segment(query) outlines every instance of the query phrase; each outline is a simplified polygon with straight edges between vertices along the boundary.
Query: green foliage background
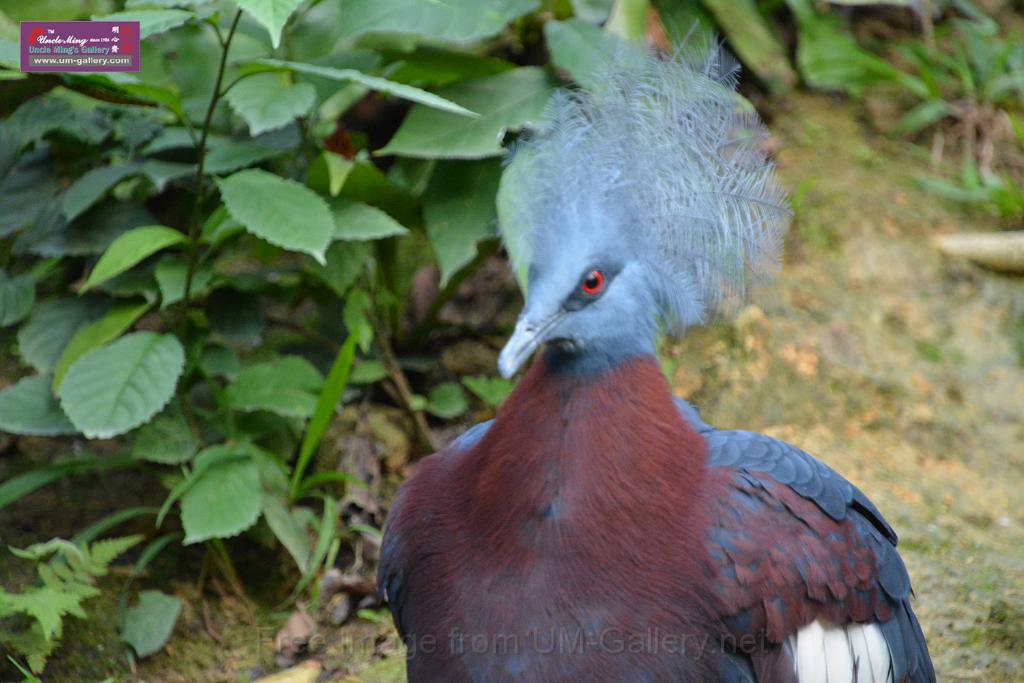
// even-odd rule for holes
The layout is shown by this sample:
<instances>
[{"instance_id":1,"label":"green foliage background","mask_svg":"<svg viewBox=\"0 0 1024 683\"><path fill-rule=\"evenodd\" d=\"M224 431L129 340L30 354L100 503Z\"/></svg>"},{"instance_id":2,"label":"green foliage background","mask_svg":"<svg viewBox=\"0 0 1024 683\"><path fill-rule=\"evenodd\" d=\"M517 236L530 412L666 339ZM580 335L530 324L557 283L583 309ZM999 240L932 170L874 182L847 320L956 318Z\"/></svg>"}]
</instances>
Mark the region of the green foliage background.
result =
<instances>
[{"instance_id":1,"label":"green foliage background","mask_svg":"<svg viewBox=\"0 0 1024 683\"><path fill-rule=\"evenodd\" d=\"M337 528L338 501L352 481L346 472L314 471L313 456L338 406L381 389L412 419L420 453L437 446L430 423L497 406L512 387L501 379L474 375L440 377L424 370L446 332L438 312L498 249L496 231L504 149L520 130L538 121L553 90L563 84L590 85L607 56L625 44L679 43L692 26L721 32L752 75L750 92L780 98L797 84L859 97L875 87L896 91L904 109L891 132L920 137L951 128L964 138L960 178L923 180L938 192L1016 222L1023 218L1021 101L1024 85L1024 49L969 2L936 3L939 15L924 17L925 37L893 45L858 40L843 15L808 0L761 2L602 0L114 0L5 2L0 5L0 318L22 367L20 378L0 392L0 431L61 439L85 446L0 483L0 508L63 477L115 468L145 469L167 489L163 507L124 509L97 523L102 532L135 517L154 522L131 576L167 547L202 543L226 582L238 582L224 539L268 531L295 564L292 597L317 598L314 577L334 564L345 530ZM60 619L93 594L91 582L117 554L98 555L93 535L39 548L24 557L39 566L40 583L19 597L0 594L0 639L38 673L61 636ZM142 27L142 70L139 74L32 75L18 73L17 20L107 17L139 20ZM122 597L122 636L140 658L162 648L181 609L173 597L147 590L134 608ZM419 319L409 322L415 271L432 263L438 287ZM1005 141L1009 152L993 156L982 151ZM958 21L933 26L944 12ZM117 440L100 454L93 443Z\"/></svg>"}]
</instances>

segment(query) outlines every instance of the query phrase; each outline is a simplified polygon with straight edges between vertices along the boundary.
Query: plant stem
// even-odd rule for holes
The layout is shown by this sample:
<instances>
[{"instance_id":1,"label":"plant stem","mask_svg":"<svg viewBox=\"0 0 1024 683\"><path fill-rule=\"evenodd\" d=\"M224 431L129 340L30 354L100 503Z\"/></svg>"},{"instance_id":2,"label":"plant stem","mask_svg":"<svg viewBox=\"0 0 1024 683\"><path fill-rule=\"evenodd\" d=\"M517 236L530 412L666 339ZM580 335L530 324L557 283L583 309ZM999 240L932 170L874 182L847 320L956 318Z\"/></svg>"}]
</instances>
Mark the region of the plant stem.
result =
<instances>
[{"instance_id":1,"label":"plant stem","mask_svg":"<svg viewBox=\"0 0 1024 683\"><path fill-rule=\"evenodd\" d=\"M374 329L374 334L381 353L382 361L405 409L412 416L418 439L422 445L427 447L432 451L436 451L438 446L430 431L423 412L412 408L412 401L413 393L393 350L390 339L374 313L368 311L368 317Z\"/></svg>"},{"instance_id":2,"label":"plant stem","mask_svg":"<svg viewBox=\"0 0 1024 683\"><path fill-rule=\"evenodd\" d=\"M188 265L184 289L182 310L185 311L186 319L191 297L191 289L198 258L198 247L199 227L204 197L204 168L207 142L215 110L222 95L221 88L231 43L243 11L239 8L235 15L226 38L222 38L219 29L214 27L219 41L222 46L221 57L216 78L202 128L197 153L197 167L195 179L195 198L189 228L189 248Z\"/></svg>"}]
</instances>

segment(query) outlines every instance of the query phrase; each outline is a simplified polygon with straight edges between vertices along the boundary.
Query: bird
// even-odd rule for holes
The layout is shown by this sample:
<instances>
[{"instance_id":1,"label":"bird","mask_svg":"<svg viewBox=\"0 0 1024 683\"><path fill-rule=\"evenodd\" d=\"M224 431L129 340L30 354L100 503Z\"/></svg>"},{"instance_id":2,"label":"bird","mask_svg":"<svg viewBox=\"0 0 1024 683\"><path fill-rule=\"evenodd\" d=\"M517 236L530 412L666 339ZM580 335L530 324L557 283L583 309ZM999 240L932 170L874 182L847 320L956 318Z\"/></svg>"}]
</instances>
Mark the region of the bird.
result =
<instances>
[{"instance_id":1,"label":"bird","mask_svg":"<svg viewBox=\"0 0 1024 683\"><path fill-rule=\"evenodd\" d=\"M923 682L936 680L925 638L911 605L912 586L891 526L865 494L824 463L795 446L759 433L710 427L691 404L674 397L656 359L662 334L678 335L736 306L753 283L775 273L791 211L764 145L768 130L737 92L738 65L717 41L691 41L670 55L634 50L617 55L591 90L566 88L555 92L541 120L515 144L502 183L500 230L514 270L525 278L525 304L498 359L499 372L509 378L534 359L491 421L479 423L421 462L395 495L385 527L377 583L405 646L409 682L589 681L858 682Z\"/></svg>"}]
</instances>

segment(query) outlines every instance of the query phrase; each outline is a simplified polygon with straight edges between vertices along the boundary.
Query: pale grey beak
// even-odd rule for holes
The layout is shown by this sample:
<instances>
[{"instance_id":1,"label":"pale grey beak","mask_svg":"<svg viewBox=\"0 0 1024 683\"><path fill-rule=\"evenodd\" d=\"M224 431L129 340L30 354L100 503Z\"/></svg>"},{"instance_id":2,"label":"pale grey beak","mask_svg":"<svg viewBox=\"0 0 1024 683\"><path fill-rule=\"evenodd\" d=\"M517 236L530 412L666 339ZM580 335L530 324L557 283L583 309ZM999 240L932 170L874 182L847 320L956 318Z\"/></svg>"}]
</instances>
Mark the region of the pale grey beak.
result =
<instances>
[{"instance_id":1,"label":"pale grey beak","mask_svg":"<svg viewBox=\"0 0 1024 683\"><path fill-rule=\"evenodd\" d=\"M511 377L547 338L547 333L564 315L560 312L545 319L539 323L524 315L519 318L512 335L500 353L498 360L499 373L506 379Z\"/></svg>"}]
</instances>

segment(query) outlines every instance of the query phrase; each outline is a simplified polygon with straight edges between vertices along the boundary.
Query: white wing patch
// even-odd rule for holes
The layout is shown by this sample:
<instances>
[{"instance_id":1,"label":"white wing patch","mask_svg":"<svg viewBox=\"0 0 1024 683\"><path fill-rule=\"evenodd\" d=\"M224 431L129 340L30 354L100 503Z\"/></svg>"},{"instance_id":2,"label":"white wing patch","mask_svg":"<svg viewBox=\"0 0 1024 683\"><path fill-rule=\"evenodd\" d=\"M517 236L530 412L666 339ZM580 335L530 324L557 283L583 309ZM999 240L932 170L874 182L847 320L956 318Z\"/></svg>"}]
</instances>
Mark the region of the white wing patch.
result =
<instances>
[{"instance_id":1,"label":"white wing patch","mask_svg":"<svg viewBox=\"0 0 1024 683\"><path fill-rule=\"evenodd\" d=\"M849 624L842 627L816 621L802 628L786 640L792 658L799 683L892 683L893 677L890 652L878 624Z\"/></svg>"}]
</instances>

